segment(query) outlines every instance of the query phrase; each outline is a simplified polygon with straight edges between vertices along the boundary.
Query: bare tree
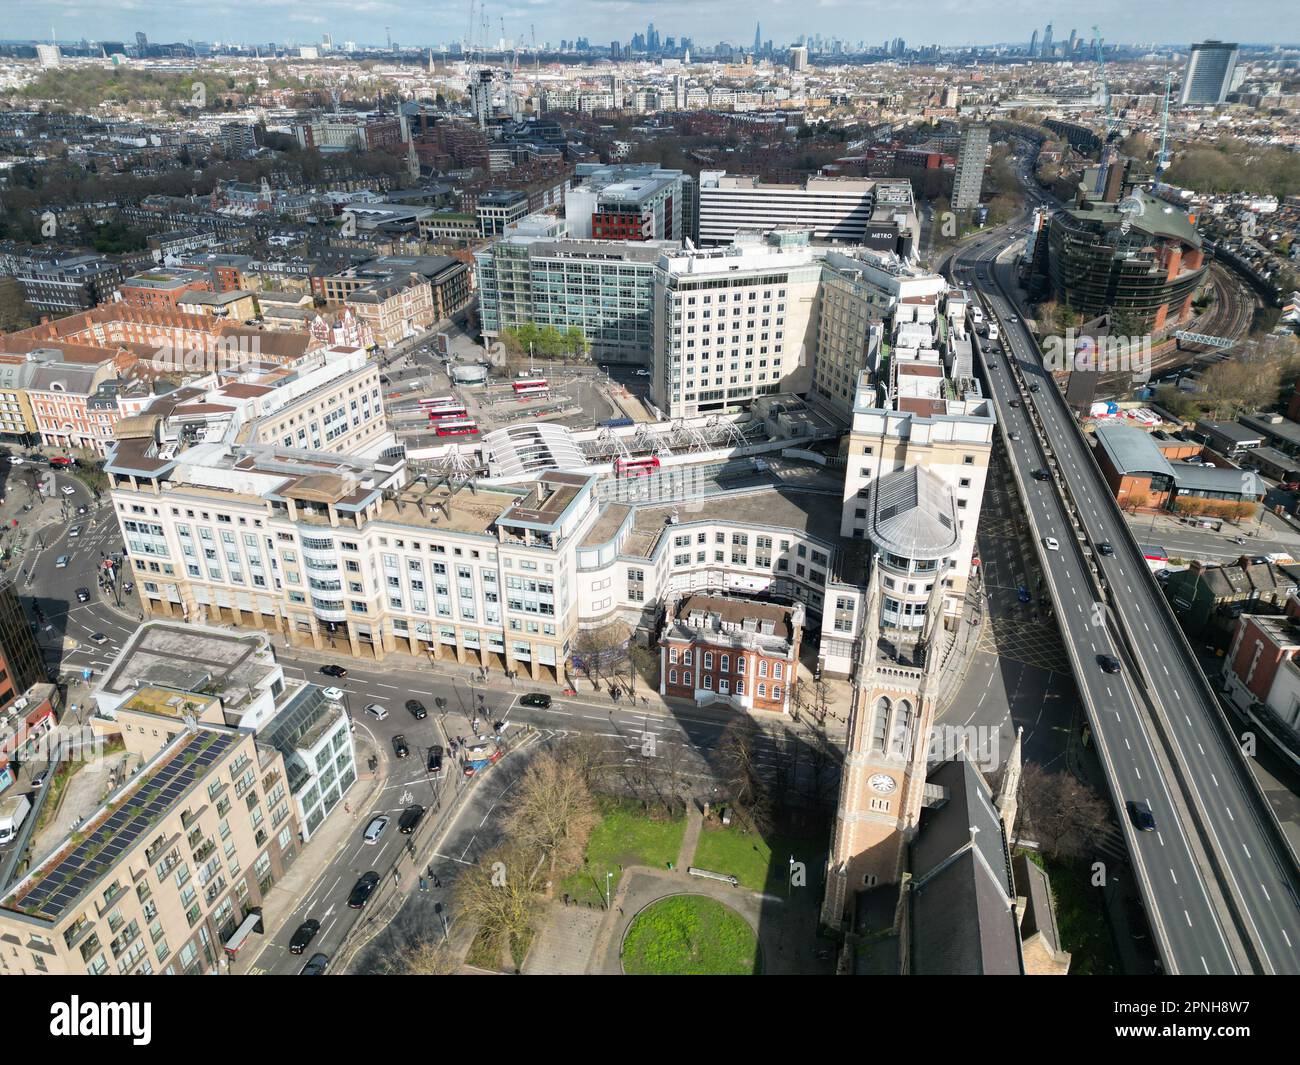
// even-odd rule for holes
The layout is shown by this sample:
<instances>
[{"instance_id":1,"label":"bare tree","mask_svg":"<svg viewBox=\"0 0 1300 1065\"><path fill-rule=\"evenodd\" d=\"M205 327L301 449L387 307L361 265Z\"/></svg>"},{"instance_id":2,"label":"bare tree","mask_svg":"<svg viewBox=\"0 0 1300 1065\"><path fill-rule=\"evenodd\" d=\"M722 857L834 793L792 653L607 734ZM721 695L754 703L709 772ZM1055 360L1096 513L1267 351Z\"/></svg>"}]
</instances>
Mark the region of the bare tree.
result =
<instances>
[{"instance_id":1,"label":"bare tree","mask_svg":"<svg viewBox=\"0 0 1300 1065\"><path fill-rule=\"evenodd\" d=\"M721 781L726 788L736 812L745 818L756 831L762 831L772 824L773 804L769 786L758 764L756 748L763 733L754 722L747 718L739 718L729 724L719 739L717 769Z\"/></svg>"},{"instance_id":2,"label":"bare tree","mask_svg":"<svg viewBox=\"0 0 1300 1065\"><path fill-rule=\"evenodd\" d=\"M557 867L567 868L577 864L585 848L589 836L598 819L596 807L579 762L553 752L545 752L532 760L522 775L513 807L505 818L505 828L515 842L541 855L553 879Z\"/></svg>"},{"instance_id":3,"label":"bare tree","mask_svg":"<svg viewBox=\"0 0 1300 1065\"><path fill-rule=\"evenodd\" d=\"M1110 805L1092 789L1067 771L1049 772L1035 764L1025 764L1021 779L1021 816L1044 854L1056 858L1076 858L1087 853L1092 840L1107 829L1111 819Z\"/></svg>"},{"instance_id":4,"label":"bare tree","mask_svg":"<svg viewBox=\"0 0 1300 1065\"><path fill-rule=\"evenodd\" d=\"M573 641L571 652L583 662L582 667L587 676L595 682L614 670L627 659L628 638L625 627L614 622L596 628L579 630Z\"/></svg>"},{"instance_id":5,"label":"bare tree","mask_svg":"<svg viewBox=\"0 0 1300 1065\"><path fill-rule=\"evenodd\" d=\"M510 843L490 852L457 879L455 893L456 907L466 921L479 928L479 932L496 955L527 937L540 911L543 899L540 872L542 860L537 853L517 844Z\"/></svg>"}]
</instances>

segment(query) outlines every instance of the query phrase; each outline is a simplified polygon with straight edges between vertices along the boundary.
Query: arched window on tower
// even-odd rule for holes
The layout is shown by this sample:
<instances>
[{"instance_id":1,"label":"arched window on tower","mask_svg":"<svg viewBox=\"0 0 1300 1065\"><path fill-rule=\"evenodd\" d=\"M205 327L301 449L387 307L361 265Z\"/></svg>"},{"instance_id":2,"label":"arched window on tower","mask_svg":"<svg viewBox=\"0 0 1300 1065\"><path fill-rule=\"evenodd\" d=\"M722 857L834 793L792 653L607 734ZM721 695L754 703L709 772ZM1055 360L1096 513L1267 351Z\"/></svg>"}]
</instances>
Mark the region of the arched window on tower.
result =
<instances>
[{"instance_id":1,"label":"arched window on tower","mask_svg":"<svg viewBox=\"0 0 1300 1065\"><path fill-rule=\"evenodd\" d=\"M907 699L899 702L895 711L890 740L890 753L897 757L903 757L908 754L912 709Z\"/></svg>"},{"instance_id":2,"label":"arched window on tower","mask_svg":"<svg viewBox=\"0 0 1300 1065\"><path fill-rule=\"evenodd\" d=\"M875 705L871 737L871 749L883 752L886 748L886 744L890 705L889 699L881 696Z\"/></svg>"}]
</instances>

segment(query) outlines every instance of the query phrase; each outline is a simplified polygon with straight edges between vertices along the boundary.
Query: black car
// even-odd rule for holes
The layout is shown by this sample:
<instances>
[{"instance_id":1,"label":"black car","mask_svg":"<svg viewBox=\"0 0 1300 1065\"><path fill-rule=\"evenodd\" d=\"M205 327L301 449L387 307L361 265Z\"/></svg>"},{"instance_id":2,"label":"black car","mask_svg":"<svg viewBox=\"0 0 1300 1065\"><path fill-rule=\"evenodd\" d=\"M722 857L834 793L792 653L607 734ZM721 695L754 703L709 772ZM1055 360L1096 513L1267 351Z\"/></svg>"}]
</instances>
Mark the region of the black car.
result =
<instances>
[{"instance_id":1,"label":"black car","mask_svg":"<svg viewBox=\"0 0 1300 1065\"><path fill-rule=\"evenodd\" d=\"M87 587L78 587L75 592L78 603L87 603L91 596L90 589Z\"/></svg>"},{"instance_id":2,"label":"black car","mask_svg":"<svg viewBox=\"0 0 1300 1065\"><path fill-rule=\"evenodd\" d=\"M1040 385L1037 383L1032 383L1029 387L1030 392L1034 393L1038 393L1040 390Z\"/></svg>"},{"instance_id":3,"label":"black car","mask_svg":"<svg viewBox=\"0 0 1300 1065\"><path fill-rule=\"evenodd\" d=\"M317 953L310 958L308 962L300 972L300 975L322 975L325 973L329 959L327 955L322 953Z\"/></svg>"},{"instance_id":4,"label":"black car","mask_svg":"<svg viewBox=\"0 0 1300 1065\"><path fill-rule=\"evenodd\" d=\"M1100 654L1097 659L1098 663L1103 671L1109 674L1118 674L1121 670L1121 664L1119 659L1114 656L1105 654Z\"/></svg>"},{"instance_id":5,"label":"black car","mask_svg":"<svg viewBox=\"0 0 1300 1065\"><path fill-rule=\"evenodd\" d=\"M429 750L427 761L427 772L438 774L441 773L443 765L444 750L441 745L433 745Z\"/></svg>"},{"instance_id":6,"label":"black car","mask_svg":"<svg viewBox=\"0 0 1300 1065\"><path fill-rule=\"evenodd\" d=\"M1112 546L1109 542L1102 542L1097 545L1099 554L1108 557L1114 555L1114 550Z\"/></svg>"},{"instance_id":7,"label":"black car","mask_svg":"<svg viewBox=\"0 0 1300 1065\"><path fill-rule=\"evenodd\" d=\"M1014 398L1010 400L1010 407L1017 408L1021 407L1021 401Z\"/></svg>"},{"instance_id":8,"label":"black car","mask_svg":"<svg viewBox=\"0 0 1300 1065\"><path fill-rule=\"evenodd\" d=\"M427 718L427 711L423 703L418 700L412 699L406 701L405 707L415 719L420 720Z\"/></svg>"},{"instance_id":9,"label":"black car","mask_svg":"<svg viewBox=\"0 0 1300 1065\"><path fill-rule=\"evenodd\" d=\"M363 908L378 884L380 877L376 871L369 871L359 878L351 892L348 901L348 908L359 909Z\"/></svg>"},{"instance_id":10,"label":"black car","mask_svg":"<svg viewBox=\"0 0 1300 1065\"><path fill-rule=\"evenodd\" d=\"M399 820L399 831L403 834L411 834L418 825L424 814L425 808L419 805L411 805L404 810Z\"/></svg>"},{"instance_id":11,"label":"black car","mask_svg":"<svg viewBox=\"0 0 1300 1065\"><path fill-rule=\"evenodd\" d=\"M320 672L324 675L339 679L347 677L348 673L347 669L335 664L330 664L322 666Z\"/></svg>"},{"instance_id":12,"label":"black car","mask_svg":"<svg viewBox=\"0 0 1300 1065\"><path fill-rule=\"evenodd\" d=\"M1154 831L1156 826L1154 817L1148 805L1144 802L1129 800L1126 804L1126 809L1134 827L1143 832Z\"/></svg>"},{"instance_id":13,"label":"black car","mask_svg":"<svg viewBox=\"0 0 1300 1065\"><path fill-rule=\"evenodd\" d=\"M552 701L551 696L543 693L530 693L521 697L519 701L521 706L543 709L548 709L551 705Z\"/></svg>"},{"instance_id":14,"label":"black car","mask_svg":"<svg viewBox=\"0 0 1300 1065\"><path fill-rule=\"evenodd\" d=\"M320 921L313 919L308 919L299 926L291 938L289 945L289 951L293 954L301 954L320 930Z\"/></svg>"},{"instance_id":15,"label":"black car","mask_svg":"<svg viewBox=\"0 0 1300 1065\"><path fill-rule=\"evenodd\" d=\"M403 734L398 734L393 737L392 742L395 754L397 758L406 758L409 754L409 747Z\"/></svg>"},{"instance_id":16,"label":"black car","mask_svg":"<svg viewBox=\"0 0 1300 1065\"><path fill-rule=\"evenodd\" d=\"M1039 469L1034 471L1033 476L1036 480L1042 481L1050 479L1050 473L1045 469Z\"/></svg>"}]
</instances>

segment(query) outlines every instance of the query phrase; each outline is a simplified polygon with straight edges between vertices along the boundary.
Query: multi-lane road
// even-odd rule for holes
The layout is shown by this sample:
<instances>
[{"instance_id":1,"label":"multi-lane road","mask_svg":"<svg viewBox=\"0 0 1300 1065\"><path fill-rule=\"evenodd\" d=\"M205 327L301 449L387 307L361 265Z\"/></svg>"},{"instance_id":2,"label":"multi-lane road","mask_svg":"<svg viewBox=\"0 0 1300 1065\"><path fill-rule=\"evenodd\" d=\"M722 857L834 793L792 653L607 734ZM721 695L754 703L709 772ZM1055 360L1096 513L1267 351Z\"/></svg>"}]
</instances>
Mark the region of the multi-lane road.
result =
<instances>
[{"instance_id":1,"label":"multi-lane road","mask_svg":"<svg viewBox=\"0 0 1300 1065\"><path fill-rule=\"evenodd\" d=\"M954 259L955 278L979 290L1004 327L1004 354L987 354L985 374L1044 563L1044 570L1117 807L1133 799L1148 804L1155 818L1155 831L1140 831L1126 818L1124 827L1152 924L1169 970L1181 973L1300 972L1300 912L1291 857L1261 807L1226 730L1219 709L1132 540L1092 458L1007 293L1013 290L1012 268L996 263L1007 236L994 232L965 247ZM1120 673L1102 671L1104 654L1121 660ZM1114 554L1102 555L1096 547L1106 542ZM1072 516L1066 498L1072 499L1078 512Z\"/></svg>"}]
</instances>

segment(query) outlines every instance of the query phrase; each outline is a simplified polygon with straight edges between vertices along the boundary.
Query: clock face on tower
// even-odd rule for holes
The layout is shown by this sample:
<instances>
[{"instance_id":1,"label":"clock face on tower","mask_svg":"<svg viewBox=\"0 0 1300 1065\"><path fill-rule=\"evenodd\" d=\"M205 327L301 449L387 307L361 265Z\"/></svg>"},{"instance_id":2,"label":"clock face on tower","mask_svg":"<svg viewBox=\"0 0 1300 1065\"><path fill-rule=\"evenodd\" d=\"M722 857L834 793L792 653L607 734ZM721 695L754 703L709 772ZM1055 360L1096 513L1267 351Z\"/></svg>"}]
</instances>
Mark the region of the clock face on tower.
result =
<instances>
[{"instance_id":1,"label":"clock face on tower","mask_svg":"<svg viewBox=\"0 0 1300 1065\"><path fill-rule=\"evenodd\" d=\"M870 787L881 794L888 794L895 790L897 785L895 779L888 775L883 773L879 773L872 776L869 780Z\"/></svg>"}]
</instances>

